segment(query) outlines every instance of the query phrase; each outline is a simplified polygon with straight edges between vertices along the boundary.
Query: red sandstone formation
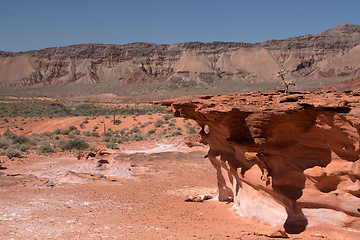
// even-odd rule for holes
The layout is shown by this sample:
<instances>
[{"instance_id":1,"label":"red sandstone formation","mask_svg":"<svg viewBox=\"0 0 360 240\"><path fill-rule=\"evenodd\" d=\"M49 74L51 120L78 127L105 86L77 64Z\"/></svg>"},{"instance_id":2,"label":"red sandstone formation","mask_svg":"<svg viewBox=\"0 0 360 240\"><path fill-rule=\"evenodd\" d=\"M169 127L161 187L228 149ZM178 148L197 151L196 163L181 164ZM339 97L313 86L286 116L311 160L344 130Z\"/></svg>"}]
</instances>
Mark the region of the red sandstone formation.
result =
<instances>
[{"instance_id":1,"label":"red sandstone formation","mask_svg":"<svg viewBox=\"0 0 360 240\"><path fill-rule=\"evenodd\" d=\"M203 142L209 145L209 159L217 171L219 194L219 201L233 200L239 216L256 218L261 221L283 229L288 233L299 233L315 227L346 231L343 236L358 238L360 233L360 162L359 157L360 147L359 142L360 120L360 91L350 92L306 92L286 94L281 92L248 93L225 96L204 96L196 100L182 101L165 101L161 103L167 105L178 116L194 119L202 126L201 134Z\"/></svg>"}]
</instances>

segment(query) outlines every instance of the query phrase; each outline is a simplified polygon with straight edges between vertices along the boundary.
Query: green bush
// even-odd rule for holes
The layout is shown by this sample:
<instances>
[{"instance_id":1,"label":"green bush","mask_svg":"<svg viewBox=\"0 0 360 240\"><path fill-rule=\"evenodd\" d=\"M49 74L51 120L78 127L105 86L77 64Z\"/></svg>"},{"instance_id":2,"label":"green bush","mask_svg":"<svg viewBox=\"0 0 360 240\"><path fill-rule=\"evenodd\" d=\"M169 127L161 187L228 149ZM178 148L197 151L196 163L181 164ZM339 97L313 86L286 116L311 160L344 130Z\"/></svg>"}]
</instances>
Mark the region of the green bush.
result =
<instances>
[{"instance_id":1,"label":"green bush","mask_svg":"<svg viewBox=\"0 0 360 240\"><path fill-rule=\"evenodd\" d=\"M166 134L165 133L165 137L177 136L182 135L183 135L181 131L177 130L174 131Z\"/></svg>"},{"instance_id":2,"label":"green bush","mask_svg":"<svg viewBox=\"0 0 360 240\"><path fill-rule=\"evenodd\" d=\"M117 125L121 124L123 122L120 120L115 120L114 124Z\"/></svg>"},{"instance_id":3,"label":"green bush","mask_svg":"<svg viewBox=\"0 0 360 240\"><path fill-rule=\"evenodd\" d=\"M162 126L163 122L161 119L158 119L154 124L155 127L157 128Z\"/></svg>"},{"instance_id":4,"label":"green bush","mask_svg":"<svg viewBox=\"0 0 360 240\"><path fill-rule=\"evenodd\" d=\"M50 153L54 153L55 151L53 147L47 142L42 142L38 148L37 148L36 152L39 154Z\"/></svg>"},{"instance_id":5,"label":"green bush","mask_svg":"<svg viewBox=\"0 0 360 240\"><path fill-rule=\"evenodd\" d=\"M31 142L31 139L28 137L24 135L19 135L21 136L17 136L13 139L13 143L26 144Z\"/></svg>"},{"instance_id":6,"label":"green bush","mask_svg":"<svg viewBox=\"0 0 360 240\"><path fill-rule=\"evenodd\" d=\"M69 126L68 131L71 132L77 130L78 130L75 126L71 125L73 126Z\"/></svg>"},{"instance_id":7,"label":"green bush","mask_svg":"<svg viewBox=\"0 0 360 240\"><path fill-rule=\"evenodd\" d=\"M110 131L107 131L103 133L102 136L106 137L110 137L114 134Z\"/></svg>"},{"instance_id":8,"label":"green bush","mask_svg":"<svg viewBox=\"0 0 360 240\"><path fill-rule=\"evenodd\" d=\"M7 139L3 138L1 138L0 141L0 148L7 149L9 147L10 143Z\"/></svg>"},{"instance_id":9,"label":"green bush","mask_svg":"<svg viewBox=\"0 0 360 240\"><path fill-rule=\"evenodd\" d=\"M111 142L111 137L107 136L101 139L103 140L100 141L105 142Z\"/></svg>"},{"instance_id":10,"label":"green bush","mask_svg":"<svg viewBox=\"0 0 360 240\"><path fill-rule=\"evenodd\" d=\"M50 137L54 134L48 131L47 131L45 132L40 133L40 137L42 138L46 137Z\"/></svg>"},{"instance_id":11,"label":"green bush","mask_svg":"<svg viewBox=\"0 0 360 240\"><path fill-rule=\"evenodd\" d=\"M157 131L153 129L151 130L150 131L149 129L148 134L153 134Z\"/></svg>"},{"instance_id":12,"label":"green bush","mask_svg":"<svg viewBox=\"0 0 360 240\"><path fill-rule=\"evenodd\" d=\"M96 137L100 137L99 133L97 132L93 132L95 131L91 132L91 136Z\"/></svg>"},{"instance_id":13,"label":"green bush","mask_svg":"<svg viewBox=\"0 0 360 240\"><path fill-rule=\"evenodd\" d=\"M113 142L110 142L106 144L106 147L112 149L118 149L118 148L117 144Z\"/></svg>"},{"instance_id":14,"label":"green bush","mask_svg":"<svg viewBox=\"0 0 360 240\"><path fill-rule=\"evenodd\" d=\"M135 133L132 137L133 142L134 141L138 141L146 139L145 138L145 136L140 132Z\"/></svg>"},{"instance_id":15,"label":"green bush","mask_svg":"<svg viewBox=\"0 0 360 240\"><path fill-rule=\"evenodd\" d=\"M88 148L89 146L89 144L85 142L86 141L82 138L74 138L76 139L71 139L67 141L59 141L58 146L60 149L64 151L69 150L84 150Z\"/></svg>"},{"instance_id":16,"label":"green bush","mask_svg":"<svg viewBox=\"0 0 360 240\"><path fill-rule=\"evenodd\" d=\"M18 136L16 134L8 129L3 133L3 135L2 136L7 138L10 139L14 139Z\"/></svg>"},{"instance_id":17,"label":"green bush","mask_svg":"<svg viewBox=\"0 0 360 240\"><path fill-rule=\"evenodd\" d=\"M59 128L58 128L54 130L54 134L61 134L61 133L63 130Z\"/></svg>"},{"instance_id":18,"label":"green bush","mask_svg":"<svg viewBox=\"0 0 360 240\"><path fill-rule=\"evenodd\" d=\"M131 131L133 132L131 133L135 133L139 132L139 127L138 126L134 126Z\"/></svg>"},{"instance_id":19,"label":"green bush","mask_svg":"<svg viewBox=\"0 0 360 240\"><path fill-rule=\"evenodd\" d=\"M194 127L191 127L188 129L188 133L191 134L197 133L197 132Z\"/></svg>"},{"instance_id":20,"label":"green bush","mask_svg":"<svg viewBox=\"0 0 360 240\"><path fill-rule=\"evenodd\" d=\"M170 120L168 119L174 118L174 115L168 114L166 115L163 116L163 117L165 121Z\"/></svg>"},{"instance_id":21,"label":"green bush","mask_svg":"<svg viewBox=\"0 0 360 240\"><path fill-rule=\"evenodd\" d=\"M85 136L90 137L91 136L91 132L89 131L84 131L82 134Z\"/></svg>"},{"instance_id":22,"label":"green bush","mask_svg":"<svg viewBox=\"0 0 360 240\"><path fill-rule=\"evenodd\" d=\"M11 148L6 151L6 156L10 159L12 159L14 157L21 157L21 155L19 151L19 150Z\"/></svg>"}]
</instances>

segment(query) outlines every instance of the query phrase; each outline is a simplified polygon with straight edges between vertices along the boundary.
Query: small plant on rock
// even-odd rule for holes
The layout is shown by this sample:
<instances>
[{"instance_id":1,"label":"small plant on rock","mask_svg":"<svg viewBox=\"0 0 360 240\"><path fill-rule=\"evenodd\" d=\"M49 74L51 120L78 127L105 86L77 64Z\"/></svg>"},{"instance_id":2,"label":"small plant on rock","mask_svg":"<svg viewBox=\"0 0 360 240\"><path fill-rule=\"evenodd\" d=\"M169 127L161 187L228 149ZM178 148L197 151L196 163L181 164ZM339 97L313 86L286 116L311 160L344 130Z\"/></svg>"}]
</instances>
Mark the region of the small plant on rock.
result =
<instances>
[{"instance_id":1,"label":"small plant on rock","mask_svg":"<svg viewBox=\"0 0 360 240\"><path fill-rule=\"evenodd\" d=\"M291 86L295 86L295 83L291 81L285 80L285 75L289 73L289 71L285 70L280 70L277 72L278 76L279 77L280 77L282 82L286 89L285 88L285 93L288 93L289 91L289 87Z\"/></svg>"}]
</instances>

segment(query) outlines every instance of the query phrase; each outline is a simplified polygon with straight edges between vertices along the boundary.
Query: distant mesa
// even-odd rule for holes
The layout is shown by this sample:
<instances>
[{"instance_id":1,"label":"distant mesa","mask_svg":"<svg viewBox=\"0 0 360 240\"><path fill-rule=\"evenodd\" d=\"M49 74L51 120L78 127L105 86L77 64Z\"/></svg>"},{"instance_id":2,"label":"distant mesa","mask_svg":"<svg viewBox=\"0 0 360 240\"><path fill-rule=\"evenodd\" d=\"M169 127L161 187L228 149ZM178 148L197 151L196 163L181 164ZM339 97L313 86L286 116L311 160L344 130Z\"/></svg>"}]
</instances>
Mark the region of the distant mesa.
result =
<instances>
[{"instance_id":1,"label":"distant mesa","mask_svg":"<svg viewBox=\"0 0 360 240\"><path fill-rule=\"evenodd\" d=\"M135 43L123 45L103 44L83 44L64 47L56 47L33 51L15 53L0 51L0 89L35 87L57 87L61 90L60 86L101 86L102 91L107 92L134 84L159 84L159 89L166 91L196 88L240 85L239 89L255 85L262 90L279 86L279 80L276 75L277 70L284 69L290 70L289 79L297 81L297 89L322 88L328 86L340 88L352 88L344 82L360 76L360 26L345 23L336 27L314 35L307 35L281 40L273 40L253 44L237 42L214 42L210 43L194 42L181 43L172 45L143 43Z\"/></svg>"}]
</instances>

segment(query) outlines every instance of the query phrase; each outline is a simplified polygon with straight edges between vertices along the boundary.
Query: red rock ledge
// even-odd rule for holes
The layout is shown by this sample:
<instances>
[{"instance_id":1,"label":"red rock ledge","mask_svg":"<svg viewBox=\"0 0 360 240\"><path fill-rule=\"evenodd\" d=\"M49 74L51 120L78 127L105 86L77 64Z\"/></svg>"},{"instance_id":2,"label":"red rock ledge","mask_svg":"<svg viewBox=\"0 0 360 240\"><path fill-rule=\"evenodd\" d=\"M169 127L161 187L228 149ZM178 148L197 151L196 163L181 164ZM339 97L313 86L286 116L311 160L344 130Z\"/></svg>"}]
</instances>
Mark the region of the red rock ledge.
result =
<instances>
[{"instance_id":1,"label":"red rock ledge","mask_svg":"<svg viewBox=\"0 0 360 240\"><path fill-rule=\"evenodd\" d=\"M202 127L200 134L204 143L209 145L209 159L217 171L219 194L219 200L224 201L233 200L239 216L252 217L293 234L320 227L335 231L342 230L348 236L353 235L359 237L360 231L360 162L359 158L360 110L360 91L350 92L303 92L287 94L280 92L255 92L225 96L203 96L196 100L180 101L162 101L175 116L193 119Z\"/></svg>"}]
</instances>

